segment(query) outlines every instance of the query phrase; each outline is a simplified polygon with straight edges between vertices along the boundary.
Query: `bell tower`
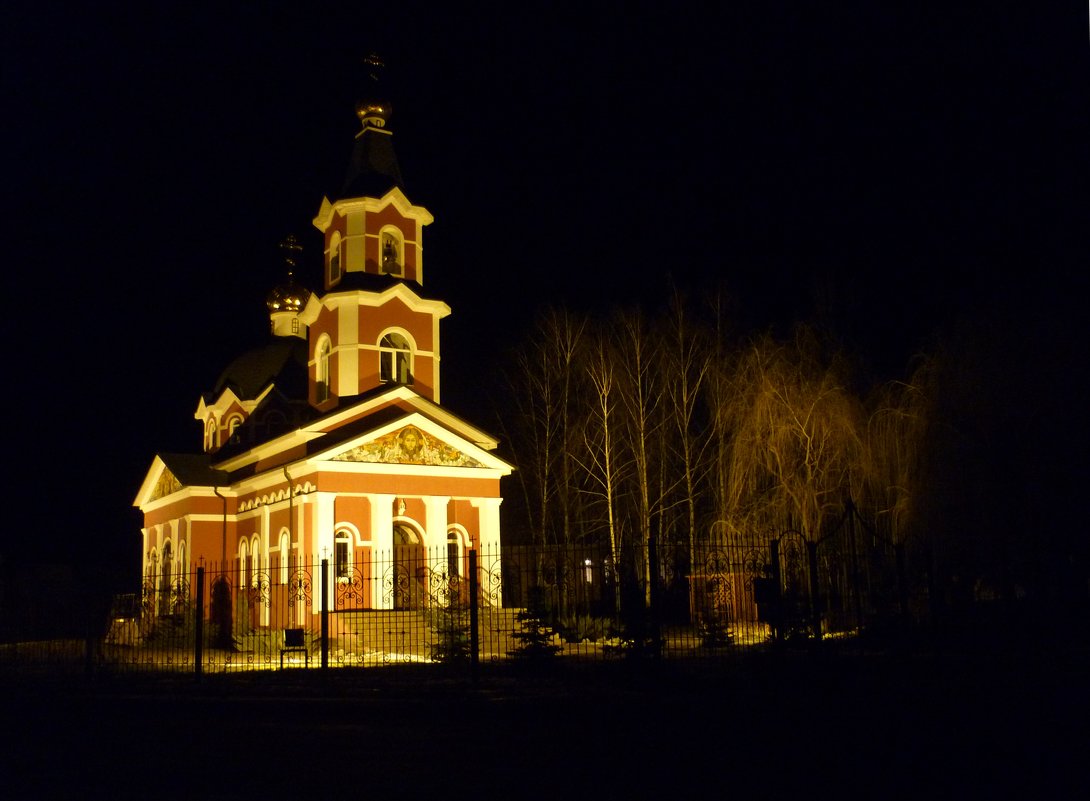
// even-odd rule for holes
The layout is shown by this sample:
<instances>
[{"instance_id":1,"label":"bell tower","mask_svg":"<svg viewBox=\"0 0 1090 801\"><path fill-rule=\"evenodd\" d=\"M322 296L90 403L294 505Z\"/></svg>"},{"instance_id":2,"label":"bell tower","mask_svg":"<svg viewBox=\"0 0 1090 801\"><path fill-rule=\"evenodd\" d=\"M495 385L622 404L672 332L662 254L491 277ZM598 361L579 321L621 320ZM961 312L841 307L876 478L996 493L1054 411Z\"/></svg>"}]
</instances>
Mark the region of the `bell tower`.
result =
<instances>
[{"instance_id":1,"label":"bell tower","mask_svg":"<svg viewBox=\"0 0 1090 801\"><path fill-rule=\"evenodd\" d=\"M379 84L382 61L373 55L366 60L370 81L366 95L356 103L355 112L362 128L356 133L345 179L336 197L324 197L313 223L323 235L323 297L310 299L302 317L309 327L310 365L310 403L322 412L336 408L343 398L353 397L387 386L405 385L427 398L439 403L439 320L451 313L444 302L422 298L417 292L423 285L423 229L434 220L428 210L409 201L393 146L390 122L394 110Z\"/></svg>"}]
</instances>

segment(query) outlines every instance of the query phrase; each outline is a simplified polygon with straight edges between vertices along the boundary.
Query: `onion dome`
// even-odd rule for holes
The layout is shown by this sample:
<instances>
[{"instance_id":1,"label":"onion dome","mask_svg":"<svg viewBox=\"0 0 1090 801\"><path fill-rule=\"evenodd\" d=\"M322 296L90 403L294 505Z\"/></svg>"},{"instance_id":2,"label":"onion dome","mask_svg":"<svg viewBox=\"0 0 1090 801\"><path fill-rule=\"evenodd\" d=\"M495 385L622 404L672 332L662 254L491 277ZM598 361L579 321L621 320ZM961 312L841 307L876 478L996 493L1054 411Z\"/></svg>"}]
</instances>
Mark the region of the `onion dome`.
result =
<instances>
[{"instance_id":1,"label":"onion dome","mask_svg":"<svg viewBox=\"0 0 1090 801\"><path fill-rule=\"evenodd\" d=\"M270 314L281 312L298 313L304 308L310 296L311 292L295 281L294 274L302 248L295 236L289 235L279 246L284 256L285 264L287 268L287 279L268 293L266 304Z\"/></svg>"},{"instance_id":2,"label":"onion dome","mask_svg":"<svg viewBox=\"0 0 1090 801\"><path fill-rule=\"evenodd\" d=\"M297 313L304 308L311 292L296 282L293 273L289 271L286 280L269 292L266 303L270 313L281 312L288 312Z\"/></svg>"}]
</instances>

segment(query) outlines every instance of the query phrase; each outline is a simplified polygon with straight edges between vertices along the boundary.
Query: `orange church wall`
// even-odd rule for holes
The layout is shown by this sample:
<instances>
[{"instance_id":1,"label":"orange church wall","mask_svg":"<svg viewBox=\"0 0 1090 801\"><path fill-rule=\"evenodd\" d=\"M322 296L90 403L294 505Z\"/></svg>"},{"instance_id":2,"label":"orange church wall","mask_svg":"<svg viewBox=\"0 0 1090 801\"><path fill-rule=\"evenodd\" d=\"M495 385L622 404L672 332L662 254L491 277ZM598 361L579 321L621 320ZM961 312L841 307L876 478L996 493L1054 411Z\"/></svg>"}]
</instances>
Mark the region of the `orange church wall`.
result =
<instances>
[{"instance_id":1,"label":"orange church wall","mask_svg":"<svg viewBox=\"0 0 1090 801\"><path fill-rule=\"evenodd\" d=\"M191 544L191 564L197 567L200 563L199 559L203 558L206 567L213 568L219 565L223 550L224 532L222 520L216 521L199 520L192 522L190 530ZM227 524L226 535L226 547L227 559L231 560L237 555L238 541L236 524L229 519Z\"/></svg>"},{"instance_id":2,"label":"orange church wall","mask_svg":"<svg viewBox=\"0 0 1090 801\"><path fill-rule=\"evenodd\" d=\"M361 350L359 353L358 365L357 370L361 387L374 387L380 385L379 359L379 355L378 351L365 351Z\"/></svg>"},{"instance_id":3,"label":"orange church wall","mask_svg":"<svg viewBox=\"0 0 1090 801\"><path fill-rule=\"evenodd\" d=\"M387 205L380 210L368 213L366 219L369 231L377 232L383 226L390 225L398 228L406 240L415 239L416 223L405 217L392 205Z\"/></svg>"},{"instance_id":4,"label":"orange church wall","mask_svg":"<svg viewBox=\"0 0 1090 801\"><path fill-rule=\"evenodd\" d=\"M435 387L433 387L431 381L426 380L433 375L430 368L426 373L423 369L417 368L413 380L412 388L429 400L435 400Z\"/></svg>"},{"instance_id":5,"label":"orange church wall","mask_svg":"<svg viewBox=\"0 0 1090 801\"><path fill-rule=\"evenodd\" d=\"M223 512L223 503L219 497L213 496L194 496L184 497L172 502L148 511L144 515L145 527L159 525L189 515L212 515L221 516ZM227 510L229 515L233 515L236 507L235 499L227 498Z\"/></svg>"},{"instance_id":6,"label":"orange church wall","mask_svg":"<svg viewBox=\"0 0 1090 801\"><path fill-rule=\"evenodd\" d=\"M297 535L298 541L304 554L312 553L315 545L315 521L314 523L315 510L313 506L309 505L304 505L302 511L300 529Z\"/></svg>"},{"instance_id":7,"label":"orange church wall","mask_svg":"<svg viewBox=\"0 0 1090 801\"><path fill-rule=\"evenodd\" d=\"M479 547L480 538L479 517L479 511L468 499L453 499L448 506L448 525L459 525L465 529L470 539L466 547Z\"/></svg>"},{"instance_id":8,"label":"orange church wall","mask_svg":"<svg viewBox=\"0 0 1090 801\"><path fill-rule=\"evenodd\" d=\"M380 336L386 329L394 327L406 330L412 335L418 349L425 350L434 350L433 333L433 318L431 314L420 312L413 312L400 298L394 297L382 306L371 310L366 314L361 314L359 319L358 336L361 343L377 344Z\"/></svg>"},{"instance_id":9,"label":"orange church wall","mask_svg":"<svg viewBox=\"0 0 1090 801\"><path fill-rule=\"evenodd\" d=\"M419 276L417 252L417 247L412 243L405 242L404 265L404 277L409 280L420 282Z\"/></svg>"},{"instance_id":10,"label":"orange church wall","mask_svg":"<svg viewBox=\"0 0 1090 801\"><path fill-rule=\"evenodd\" d=\"M283 529L291 531L293 527L290 512L288 507L273 509L269 516L269 536L271 548L279 548L279 543L280 534Z\"/></svg>"},{"instance_id":11,"label":"orange church wall","mask_svg":"<svg viewBox=\"0 0 1090 801\"><path fill-rule=\"evenodd\" d=\"M479 497L499 497L499 481L495 479L442 477L375 474L363 476L352 474L329 472L320 472L317 480L318 490L328 492L362 492L408 496L441 495Z\"/></svg>"},{"instance_id":12,"label":"orange church wall","mask_svg":"<svg viewBox=\"0 0 1090 801\"><path fill-rule=\"evenodd\" d=\"M413 366L413 389L419 394L434 401L434 390L431 379L434 373L434 358L417 354L414 359ZM380 377L380 360L378 351L360 350L358 364L358 374L361 387L376 387L382 384Z\"/></svg>"},{"instance_id":13,"label":"orange church wall","mask_svg":"<svg viewBox=\"0 0 1090 801\"><path fill-rule=\"evenodd\" d=\"M345 522L353 524L358 530L362 539L369 540L371 536L371 506L368 498L348 496L335 498L334 512L335 522L340 523Z\"/></svg>"},{"instance_id":14,"label":"orange church wall","mask_svg":"<svg viewBox=\"0 0 1090 801\"><path fill-rule=\"evenodd\" d=\"M404 514L398 516L411 518L423 525L427 526L427 508L422 498L402 498L405 504L405 509Z\"/></svg>"},{"instance_id":15,"label":"orange church wall","mask_svg":"<svg viewBox=\"0 0 1090 801\"><path fill-rule=\"evenodd\" d=\"M430 364L422 364L425 360L417 360L414 371L414 380L413 389L419 394L431 400L435 399L433 387L430 380L433 372Z\"/></svg>"},{"instance_id":16,"label":"orange church wall","mask_svg":"<svg viewBox=\"0 0 1090 801\"><path fill-rule=\"evenodd\" d=\"M333 310L324 307L320 309L317 319L309 326L309 338L308 343L310 350L308 357L313 361L315 348L318 341L323 334L329 335L331 339L335 339L336 323L336 316ZM313 375L313 365L311 365L311 371Z\"/></svg>"}]
</instances>

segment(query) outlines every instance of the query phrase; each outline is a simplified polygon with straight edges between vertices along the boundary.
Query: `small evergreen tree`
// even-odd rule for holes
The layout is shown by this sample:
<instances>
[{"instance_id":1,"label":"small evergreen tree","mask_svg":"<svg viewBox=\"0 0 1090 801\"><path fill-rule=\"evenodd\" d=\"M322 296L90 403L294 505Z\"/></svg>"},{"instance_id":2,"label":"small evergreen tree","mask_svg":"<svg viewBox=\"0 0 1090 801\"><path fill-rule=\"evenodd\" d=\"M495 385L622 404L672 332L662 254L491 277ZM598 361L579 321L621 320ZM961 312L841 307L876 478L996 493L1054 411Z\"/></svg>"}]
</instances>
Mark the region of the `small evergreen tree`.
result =
<instances>
[{"instance_id":1,"label":"small evergreen tree","mask_svg":"<svg viewBox=\"0 0 1090 801\"><path fill-rule=\"evenodd\" d=\"M555 656L561 648L553 641L555 634L546 619L547 613L543 590L539 587L530 588L527 606L515 616L522 629L514 633L513 637L519 644L515 652L517 657L529 660L539 661Z\"/></svg>"},{"instance_id":2,"label":"small evergreen tree","mask_svg":"<svg viewBox=\"0 0 1090 801\"><path fill-rule=\"evenodd\" d=\"M439 662L447 663L468 660L472 654L472 646L468 611L465 607L452 604L447 607L434 608L431 612L429 621L437 636L436 642L432 649L432 658Z\"/></svg>"}]
</instances>

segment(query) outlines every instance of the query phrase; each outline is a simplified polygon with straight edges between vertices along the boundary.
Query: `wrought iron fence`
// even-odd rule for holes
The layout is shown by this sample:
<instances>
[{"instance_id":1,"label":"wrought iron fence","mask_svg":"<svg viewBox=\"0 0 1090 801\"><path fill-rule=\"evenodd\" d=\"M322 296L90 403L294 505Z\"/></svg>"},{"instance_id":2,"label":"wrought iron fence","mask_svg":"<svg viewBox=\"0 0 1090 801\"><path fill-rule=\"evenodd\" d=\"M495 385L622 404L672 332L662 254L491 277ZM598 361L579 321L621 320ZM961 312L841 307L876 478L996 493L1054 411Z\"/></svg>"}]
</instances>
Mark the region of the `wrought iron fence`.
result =
<instances>
[{"instance_id":1,"label":"wrought iron fence","mask_svg":"<svg viewBox=\"0 0 1090 801\"><path fill-rule=\"evenodd\" d=\"M471 552L461 561L417 548L330 563L211 565L147 578L138 595L118 597L106 623L85 639L37 645L28 640L0 645L0 667L63 662L93 669L209 672L320 667L365 667L403 663L470 664L551 656L584 662L633 655L677 659L714 659L777 641L808 640L851 634L906 613L902 553L879 535L847 515L841 525L818 540L792 530L765 537L714 537L695 546L649 543L647 547L618 553L588 545L561 547L506 546L502 550Z\"/></svg>"}]
</instances>

